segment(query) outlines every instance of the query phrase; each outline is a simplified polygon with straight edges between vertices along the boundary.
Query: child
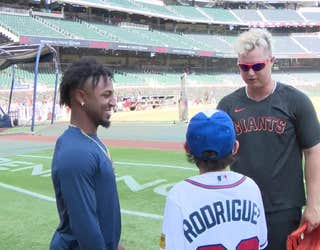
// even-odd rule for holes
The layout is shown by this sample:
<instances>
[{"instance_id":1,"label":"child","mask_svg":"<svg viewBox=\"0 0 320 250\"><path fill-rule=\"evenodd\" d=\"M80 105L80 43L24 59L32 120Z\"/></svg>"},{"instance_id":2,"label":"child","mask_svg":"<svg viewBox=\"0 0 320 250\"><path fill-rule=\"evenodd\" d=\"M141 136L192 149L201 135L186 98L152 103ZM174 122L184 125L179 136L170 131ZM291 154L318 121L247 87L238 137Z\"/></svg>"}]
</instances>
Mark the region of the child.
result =
<instances>
[{"instance_id":1,"label":"child","mask_svg":"<svg viewBox=\"0 0 320 250\"><path fill-rule=\"evenodd\" d=\"M170 190L166 203L160 243L160 249L171 250L250 250L264 249L267 245L267 230L262 199L259 188L253 180L241 174L226 169L232 163L239 147L239 143L236 139L233 122L226 112L218 110L206 110L197 114L191 119L187 129L185 149L189 161L196 164L199 169L200 175L194 176L178 183Z\"/></svg>"}]
</instances>

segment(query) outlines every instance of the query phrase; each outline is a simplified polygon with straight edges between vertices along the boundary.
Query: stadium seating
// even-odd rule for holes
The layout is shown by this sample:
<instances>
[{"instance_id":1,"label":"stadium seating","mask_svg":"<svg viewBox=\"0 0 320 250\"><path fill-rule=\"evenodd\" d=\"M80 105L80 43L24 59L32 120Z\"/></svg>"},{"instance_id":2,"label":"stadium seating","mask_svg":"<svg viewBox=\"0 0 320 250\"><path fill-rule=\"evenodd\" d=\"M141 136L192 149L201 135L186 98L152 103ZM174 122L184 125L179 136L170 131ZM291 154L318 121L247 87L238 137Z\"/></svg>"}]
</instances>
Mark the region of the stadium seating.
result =
<instances>
[{"instance_id":1,"label":"stadium seating","mask_svg":"<svg viewBox=\"0 0 320 250\"><path fill-rule=\"evenodd\" d=\"M50 37L65 38L65 36L57 31L53 30L48 26L40 22L36 19L29 16L16 14L9 14L1 13L0 16L0 25L4 26L5 27L12 32L17 35L22 35L39 36Z\"/></svg>"},{"instance_id":2,"label":"stadium seating","mask_svg":"<svg viewBox=\"0 0 320 250\"><path fill-rule=\"evenodd\" d=\"M207 14L213 21L219 23L219 22L223 23L226 22L233 23L237 23L240 21L229 11L224 9L206 8L200 8L203 12Z\"/></svg>"},{"instance_id":3,"label":"stadium seating","mask_svg":"<svg viewBox=\"0 0 320 250\"><path fill-rule=\"evenodd\" d=\"M126 0L100 0L99 2L103 4L111 5L112 6L119 7L124 9L131 10L139 11L140 12L144 10L140 8L142 7L136 4L132 1ZM97 1L99 0L95 0Z\"/></svg>"},{"instance_id":4,"label":"stadium seating","mask_svg":"<svg viewBox=\"0 0 320 250\"><path fill-rule=\"evenodd\" d=\"M93 24L97 29L101 30L106 33L111 40L112 41L126 43L140 44L151 45L152 43L152 39L147 37L144 35L145 31L131 28L125 28L117 26L111 25L101 24L95 23L97 24Z\"/></svg>"},{"instance_id":5,"label":"stadium seating","mask_svg":"<svg viewBox=\"0 0 320 250\"><path fill-rule=\"evenodd\" d=\"M4 15L0 16L0 22L6 27L19 35L45 36L65 38L63 33L72 35L72 37L79 39L85 39L97 41L103 41L155 46L159 46L186 49L209 50L217 52L221 52L229 54L232 53L232 44L236 38L231 36L224 36L197 34L190 34L184 35L176 33L152 30L154 31L140 29L126 28L98 23L91 23L52 18L40 18L36 19L28 16L12 15ZM293 40L289 37L285 36L275 36L275 53L302 53L307 51L302 48ZM306 37L303 42L311 45L315 38ZM60 30L61 33L56 32L55 30ZM318 51L316 46L313 50ZM56 27L54 31L52 27ZM306 39L310 39L309 43Z\"/></svg>"},{"instance_id":6,"label":"stadium seating","mask_svg":"<svg viewBox=\"0 0 320 250\"><path fill-rule=\"evenodd\" d=\"M306 53L306 51L295 42L291 37L287 36L273 36L273 50L274 54L289 54Z\"/></svg>"},{"instance_id":7,"label":"stadium seating","mask_svg":"<svg viewBox=\"0 0 320 250\"><path fill-rule=\"evenodd\" d=\"M162 5L158 5L150 4L142 2L135 2L137 6L138 5L141 6L142 9L152 13L158 16L167 16L173 18L177 17L176 16L176 13L171 10L165 5L161 6Z\"/></svg>"},{"instance_id":8,"label":"stadium seating","mask_svg":"<svg viewBox=\"0 0 320 250\"><path fill-rule=\"evenodd\" d=\"M186 18L184 19L195 20L201 22L207 22L210 20L200 12L199 12L197 8L190 6L178 6L172 5L167 7L179 16Z\"/></svg>"},{"instance_id":9,"label":"stadium seating","mask_svg":"<svg viewBox=\"0 0 320 250\"><path fill-rule=\"evenodd\" d=\"M132 13L138 13L150 16L150 15L167 18L165 17L175 20L187 20L190 22L205 22L209 23L214 22L228 23L251 22L259 22L263 21L276 22L316 22L320 21L319 11L301 10L303 11L288 9L231 9L209 8L178 5L162 5L136 1L126 0L87 0L85 1L92 5L103 6L125 11Z\"/></svg>"},{"instance_id":10,"label":"stadium seating","mask_svg":"<svg viewBox=\"0 0 320 250\"><path fill-rule=\"evenodd\" d=\"M215 52L227 57L235 57L233 45L237 37L232 35L204 34L186 34L148 29L147 24L140 27L125 27L103 23L85 21L75 18L71 20L60 18L51 18L40 16L30 16L26 14L8 13L2 12L0 16L0 25L18 36L39 36L57 38L68 38L95 41L104 41L112 43L120 43L162 47L186 50L199 50ZM316 12L305 10L301 11L272 9L225 9L183 6L156 5L128 0L90 0L91 3L119 7L132 10L148 12L153 15L164 16L203 23L220 23L225 24L259 22L291 22L320 21L320 15ZM279 58L311 53L320 54L320 38L317 33L310 34L289 34L274 35L273 52ZM155 73L121 72L115 74L115 86L166 86L179 85L181 73L171 73L165 72ZM203 74L190 74L187 78L188 84L193 86L206 85L226 84L237 85L241 84L241 80L237 74L217 74L213 75ZM55 82L54 71L39 71L38 80L39 84L52 88ZM16 79L32 84L34 79L34 74L30 71L20 68L16 68ZM11 84L11 68L1 71L0 78L0 88L9 88ZM283 75L278 76L294 83L299 83L302 76L297 76L293 74ZM316 81L317 74L312 76L310 82Z\"/></svg>"},{"instance_id":11,"label":"stadium seating","mask_svg":"<svg viewBox=\"0 0 320 250\"><path fill-rule=\"evenodd\" d=\"M52 18L44 18L45 22L49 23L58 27L66 31L71 34L76 38L78 39L99 40L105 40L107 37L102 34L99 33L95 30L91 28L87 25L84 23L79 22L75 21L71 21L62 19Z\"/></svg>"},{"instance_id":12,"label":"stadium seating","mask_svg":"<svg viewBox=\"0 0 320 250\"><path fill-rule=\"evenodd\" d=\"M320 22L320 11L311 11L305 10L307 11L300 11L300 12L308 21L315 22Z\"/></svg>"},{"instance_id":13,"label":"stadium seating","mask_svg":"<svg viewBox=\"0 0 320 250\"><path fill-rule=\"evenodd\" d=\"M263 21L262 17L258 14L257 10L243 9L234 9L236 10L231 10L244 22L259 22Z\"/></svg>"},{"instance_id":14,"label":"stadium seating","mask_svg":"<svg viewBox=\"0 0 320 250\"><path fill-rule=\"evenodd\" d=\"M114 75L114 82L115 88L128 87L133 87L144 86L142 87L180 86L181 82L180 81L181 73L166 73L168 72L150 73L126 72L116 72ZM187 86L213 86L217 85L232 86L241 86L243 83L239 74L231 73L217 73L213 74L187 74ZM320 84L320 73L308 72L280 73L274 72L272 77L276 80L293 85L309 85ZM33 72L19 68L15 68L15 86L24 83L28 85L32 88L34 80L34 76ZM48 88L54 88L55 80L55 75L53 70L46 69L39 72L38 77L38 82L39 86L45 86ZM0 89L9 89L11 85L12 75L11 67L1 71L0 72Z\"/></svg>"},{"instance_id":15,"label":"stadium seating","mask_svg":"<svg viewBox=\"0 0 320 250\"><path fill-rule=\"evenodd\" d=\"M229 55L233 53L232 45L237 37L231 36L224 36L200 34L183 34L154 30L128 28L102 23L91 23L79 20L69 20L57 18L35 17L25 15L1 13L0 18L0 25L19 36L27 35L32 36L38 36L58 38L63 38L84 39L94 41L101 41L121 43L134 44L185 49L203 50L224 53ZM244 19L256 12L253 10L233 10L234 14L227 10L208 8L200 8L180 7L169 7L180 13L180 16L196 18L202 21L209 20L205 15L211 18L211 22L233 22L237 21L248 22L252 22L251 18ZM287 36L275 36L275 41L274 52L285 54L303 53L307 52L310 45L310 51L315 52L319 52L318 45L318 40L316 36L306 36L295 40ZM285 10L259 10L271 20L277 16L277 20L290 19L296 18L297 12ZM282 13L281 17L277 15L277 11ZM245 15L247 11L250 15ZM225 12L229 14L224 16ZM204 16L201 12L205 13Z\"/></svg>"},{"instance_id":16,"label":"stadium seating","mask_svg":"<svg viewBox=\"0 0 320 250\"><path fill-rule=\"evenodd\" d=\"M26 87L30 86L29 87L33 86L34 80L34 73L31 71L25 70L18 67L16 67L14 73L15 71L15 85L13 85L17 88L22 88L24 84L25 86ZM48 88L54 88L55 80L55 75L53 71L54 70L44 70L44 71L38 73L38 84L41 86L45 86ZM7 69L0 71L0 89L9 89L11 85L12 79L12 71L11 67L7 68Z\"/></svg>"},{"instance_id":17,"label":"stadium seating","mask_svg":"<svg viewBox=\"0 0 320 250\"><path fill-rule=\"evenodd\" d=\"M192 34L188 35L185 35L195 40L196 41L201 41L202 47L201 49L205 49L217 52L229 53L228 54L232 52L232 48L228 42L221 37L220 37L216 35L207 35Z\"/></svg>"},{"instance_id":18,"label":"stadium seating","mask_svg":"<svg viewBox=\"0 0 320 250\"><path fill-rule=\"evenodd\" d=\"M294 10L286 9L263 9L259 10L265 18L267 20L272 22L277 21L281 21L292 22L290 21L298 22L302 22L306 21Z\"/></svg>"},{"instance_id":19,"label":"stadium seating","mask_svg":"<svg viewBox=\"0 0 320 250\"><path fill-rule=\"evenodd\" d=\"M301 35L297 36L293 36L296 41L297 41L305 48L310 52L313 53L320 53L320 37L315 35L314 36L310 35L306 35L304 36Z\"/></svg>"}]
</instances>

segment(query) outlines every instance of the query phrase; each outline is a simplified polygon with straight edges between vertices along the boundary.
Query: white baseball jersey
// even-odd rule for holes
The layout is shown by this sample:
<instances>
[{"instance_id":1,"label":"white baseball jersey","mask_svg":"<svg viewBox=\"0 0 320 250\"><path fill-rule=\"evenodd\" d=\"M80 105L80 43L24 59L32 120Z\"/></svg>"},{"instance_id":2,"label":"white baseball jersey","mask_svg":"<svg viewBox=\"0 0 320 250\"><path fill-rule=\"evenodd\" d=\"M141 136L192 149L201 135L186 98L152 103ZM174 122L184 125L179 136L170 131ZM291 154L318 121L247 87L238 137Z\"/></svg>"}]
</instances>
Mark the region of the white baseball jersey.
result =
<instances>
[{"instance_id":1,"label":"white baseball jersey","mask_svg":"<svg viewBox=\"0 0 320 250\"><path fill-rule=\"evenodd\" d=\"M167 198L163 221L162 232L160 243L160 249L173 250L252 250L264 249L267 245L267 230L263 205L260 190L254 181L248 177L242 175L231 171L222 171L220 172L210 172L189 178L176 184L170 191Z\"/></svg>"}]
</instances>

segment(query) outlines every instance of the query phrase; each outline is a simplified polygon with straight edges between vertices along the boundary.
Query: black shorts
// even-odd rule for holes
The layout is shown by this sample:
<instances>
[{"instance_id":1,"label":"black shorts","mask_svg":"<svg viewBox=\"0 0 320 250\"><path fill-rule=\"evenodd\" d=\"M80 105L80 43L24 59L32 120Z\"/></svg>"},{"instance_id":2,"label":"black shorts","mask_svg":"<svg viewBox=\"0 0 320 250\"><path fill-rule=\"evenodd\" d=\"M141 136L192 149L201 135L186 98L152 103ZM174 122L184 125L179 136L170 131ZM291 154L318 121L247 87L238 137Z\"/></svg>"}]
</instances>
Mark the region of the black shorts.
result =
<instances>
[{"instance_id":1,"label":"black shorts","mask_svg":"<svg viewBox=\"0 0 320 250\"><path fill-rule=\"evenodd\" d=\"M268 232L268 246L265 250L286 250L286 244L287 236L296 229L297 229L300 223L302 213L301 212L301 208L293 208L274 212L267 212L266 217Z\"/></svg>"}]
</instances>

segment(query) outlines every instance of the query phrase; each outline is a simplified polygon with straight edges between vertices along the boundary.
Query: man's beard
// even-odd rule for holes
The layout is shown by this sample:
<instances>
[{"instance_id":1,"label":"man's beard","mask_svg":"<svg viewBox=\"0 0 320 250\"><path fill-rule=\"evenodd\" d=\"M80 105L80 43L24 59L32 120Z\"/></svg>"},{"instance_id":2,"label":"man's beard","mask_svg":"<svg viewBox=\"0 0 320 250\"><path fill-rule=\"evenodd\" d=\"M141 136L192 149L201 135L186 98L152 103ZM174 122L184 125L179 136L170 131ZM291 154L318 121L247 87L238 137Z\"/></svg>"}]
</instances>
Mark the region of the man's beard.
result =
<instances>
[{"instance_id":1,"label":"man's beard","mask_svg":"<svg viewBox=\"0 0 320 250\"><path fill-rule=\"evenodd\" d=\"M107 121L100 121L100 124L98 124L105 128L108 128L110 126L111 122L110 120L105 120Z\"/></svg>"}]
</instances>

